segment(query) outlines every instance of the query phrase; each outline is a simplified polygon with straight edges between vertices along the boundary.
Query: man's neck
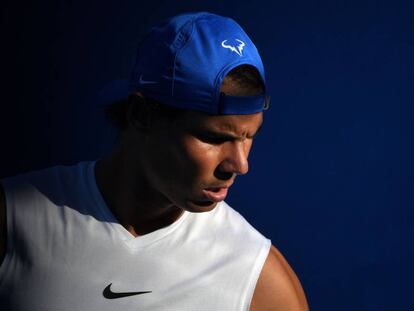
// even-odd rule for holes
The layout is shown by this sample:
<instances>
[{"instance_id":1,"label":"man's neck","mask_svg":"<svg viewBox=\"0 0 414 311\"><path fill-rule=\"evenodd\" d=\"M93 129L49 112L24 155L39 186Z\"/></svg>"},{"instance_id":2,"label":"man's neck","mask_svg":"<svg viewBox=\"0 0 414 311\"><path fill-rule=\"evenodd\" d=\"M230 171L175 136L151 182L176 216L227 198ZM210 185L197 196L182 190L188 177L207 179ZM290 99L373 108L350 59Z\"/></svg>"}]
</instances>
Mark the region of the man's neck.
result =
<instances>
[{"instance_id":1,"label":"man's neck","mask_svg":"<svg viewBox=\"0 0 414 311\"><path fill-rule=\"evenodd\" d=\"M97 161L95 168L96 183L108 207L122 226L123 225L134 237L149 233L167 226L176 221L182 215L183 210L171 204L167 199L154 189L146 179L139 167L139 162L135 167L132 165L128 165L129 161L125 157L121 151L115 151L108 156Z\"/></svg>"}]
</instances>

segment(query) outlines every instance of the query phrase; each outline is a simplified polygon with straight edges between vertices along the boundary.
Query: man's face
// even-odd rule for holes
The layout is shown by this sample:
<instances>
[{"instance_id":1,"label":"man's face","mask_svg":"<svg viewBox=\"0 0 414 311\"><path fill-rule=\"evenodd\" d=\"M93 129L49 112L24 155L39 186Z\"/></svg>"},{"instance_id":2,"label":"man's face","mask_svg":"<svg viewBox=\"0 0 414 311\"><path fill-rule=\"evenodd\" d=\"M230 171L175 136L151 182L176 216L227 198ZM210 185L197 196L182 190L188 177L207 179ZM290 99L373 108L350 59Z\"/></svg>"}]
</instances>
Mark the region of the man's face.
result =
<instances>
[{"instance_id":1,"label":"man's face","mask_svg":"<svg viewBox=\"0 0 414 311\"><path fill-rule=\"evenodd\" d=\"M254 137L258 131L263 121L262 113L247 115L212 116L195 112L188 112L176 122L155 126L148 139L149 150L146 168L146 174L153 189L169 201L169 205L178 207L191 212L200 212L212 210L220 201L224 200L230 187L233 183L237 175L245 174L248 170L248 157Z\"/></svg>"}]
</instances>

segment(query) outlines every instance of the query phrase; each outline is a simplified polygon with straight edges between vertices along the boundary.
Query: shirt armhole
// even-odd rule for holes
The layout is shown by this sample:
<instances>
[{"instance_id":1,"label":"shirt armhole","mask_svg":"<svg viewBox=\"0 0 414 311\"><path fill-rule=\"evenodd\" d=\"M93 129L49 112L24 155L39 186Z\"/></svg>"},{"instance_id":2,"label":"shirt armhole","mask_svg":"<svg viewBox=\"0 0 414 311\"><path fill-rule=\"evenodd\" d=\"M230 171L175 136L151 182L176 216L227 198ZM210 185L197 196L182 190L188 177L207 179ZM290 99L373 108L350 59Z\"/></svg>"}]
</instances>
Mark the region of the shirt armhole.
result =
<instances>
[{"instance_id":1,"label":"shirt armhole","mask_svg":"<svg viewBox=\"0 0 414 311\"><path fill-rule=\"evenodd\" d=\"M251 303L256 286L258 280L261 272L270 250L271 245L271 241L268 239L263 239L262 245L254 262L252 269L248 278L249 282L248 281L249 286L247 287L246 292L241 296L245 298L241 306L243 311L248 311Z\"/></svg>"}]
</instances>

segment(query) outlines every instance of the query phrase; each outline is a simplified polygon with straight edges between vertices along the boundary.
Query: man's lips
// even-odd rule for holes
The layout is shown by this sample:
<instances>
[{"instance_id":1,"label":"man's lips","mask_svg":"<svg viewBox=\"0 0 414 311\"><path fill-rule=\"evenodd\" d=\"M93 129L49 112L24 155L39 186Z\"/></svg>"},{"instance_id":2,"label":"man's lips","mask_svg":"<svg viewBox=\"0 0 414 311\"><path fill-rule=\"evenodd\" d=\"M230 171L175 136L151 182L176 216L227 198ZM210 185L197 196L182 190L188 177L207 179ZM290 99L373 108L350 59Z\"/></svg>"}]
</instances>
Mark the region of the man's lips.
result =
<instances>
[{"instance_id":1,"label":"man's lips","mask_svg":"<svg viewBox=\"0 0 414 311\"><path fill-rule=\"evenodd\" d=\"M212 187L214 188L209 188L203 189L203 193L206 199L207 199L213 202L218 202L222 201L226 198L228 191L228 187Z\"/></svg>"}]
</instances>

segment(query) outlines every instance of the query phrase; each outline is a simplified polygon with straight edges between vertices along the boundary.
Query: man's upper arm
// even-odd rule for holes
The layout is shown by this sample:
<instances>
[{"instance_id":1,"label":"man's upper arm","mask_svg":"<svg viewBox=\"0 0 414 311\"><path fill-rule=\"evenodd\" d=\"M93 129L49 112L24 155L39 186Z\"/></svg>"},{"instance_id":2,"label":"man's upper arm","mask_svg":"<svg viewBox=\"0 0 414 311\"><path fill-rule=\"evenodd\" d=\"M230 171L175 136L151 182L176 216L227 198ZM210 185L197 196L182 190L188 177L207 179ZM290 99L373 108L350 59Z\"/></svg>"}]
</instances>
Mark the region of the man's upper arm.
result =
<instances>
[{"instance_id":1,"label":"man's upper arm","mask_svg":"<svg viewBox=\"0 0 414 311\"><path fill-rule=\"evenodd\" d=\"M6 215L6 203L4 191L1 182L0 185L0 265L2 263L6 253L7 230Z\"/></svg>"},{"instance_id":2,"label":"man's upper arm","mask_svg":"<svg viewBox=\"0 0 414 311\"><path fill-rule=\"evenodd\" d=\"M272 246L262 270L257 283L250 308L250 311L303 311L308 310L308 307L305 295L301 285L296 275L280 252L273 246Z\"/></svg>"}]
</instances>

